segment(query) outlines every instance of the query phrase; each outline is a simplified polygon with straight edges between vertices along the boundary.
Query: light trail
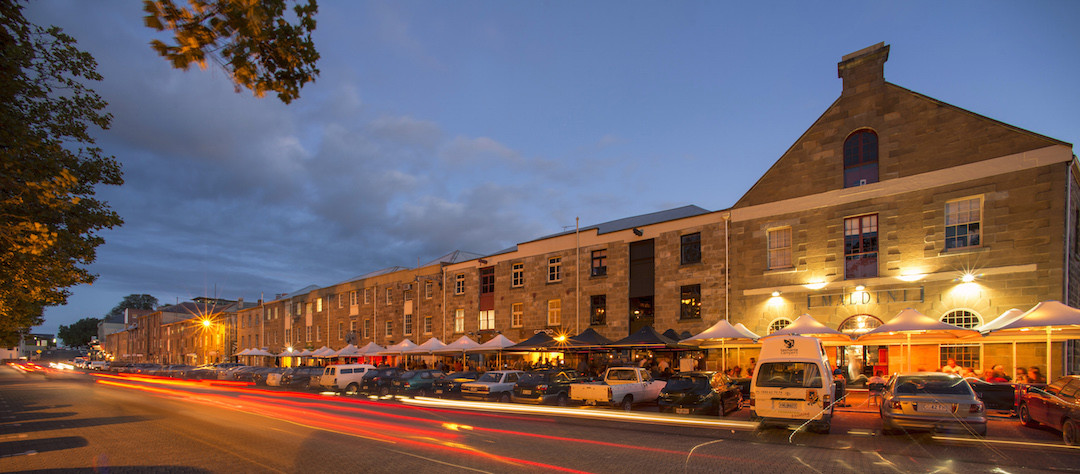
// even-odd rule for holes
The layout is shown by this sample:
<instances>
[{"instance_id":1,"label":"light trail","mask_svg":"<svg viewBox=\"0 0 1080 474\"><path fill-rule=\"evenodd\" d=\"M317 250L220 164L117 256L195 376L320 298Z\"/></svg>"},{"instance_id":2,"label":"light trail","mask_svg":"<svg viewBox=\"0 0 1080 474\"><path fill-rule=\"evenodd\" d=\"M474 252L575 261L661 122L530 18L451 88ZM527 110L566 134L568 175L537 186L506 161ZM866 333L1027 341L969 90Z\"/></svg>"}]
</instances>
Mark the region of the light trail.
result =
<instances>
[{"instance_id":1,"label":"light trail","mask_svg":"<svg viewBox=\"0 0 1080 474\"><path fill-rule=\"evenodd\" d=\"M1065 449L1080 450L1080 446L1071 446L1063 444L1044 443L1006 440L986 439L941 436L935 435L930 438L941 441L947 441L986 444L991 444L1012 446L1056 448Z\"/></svg>"}]
</instances>

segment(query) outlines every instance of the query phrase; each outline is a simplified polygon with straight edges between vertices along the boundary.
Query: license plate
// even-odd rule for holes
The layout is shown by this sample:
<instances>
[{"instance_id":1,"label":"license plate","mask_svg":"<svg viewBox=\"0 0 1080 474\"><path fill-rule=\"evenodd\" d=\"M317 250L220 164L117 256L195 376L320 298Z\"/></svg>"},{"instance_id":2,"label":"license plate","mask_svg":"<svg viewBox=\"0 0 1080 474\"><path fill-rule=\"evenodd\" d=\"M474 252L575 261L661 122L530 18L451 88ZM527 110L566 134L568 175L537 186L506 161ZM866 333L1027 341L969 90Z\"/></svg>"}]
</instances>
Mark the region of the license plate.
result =
<instances>
[{"instance_id":1,"label":"license plate","mask_svg":"<svg viewBox=\"0 0 1080 474\"><path fill-rule=\"evenodd\" d=\"M532 390L523 390L520 392L524 395L532 395Z\"/></svg>"},{"instance_id":2,"label":"license plate","mask_svg":"<svg viewBox=\"0 0 1080 474\"><path fill-rule=\"evenodd\" d=\"M678 414L689 414L690 412L689 408L676 408L675 411Z\"/></svg>"},{"instance_id":3,"label":"license plate","mask_svg":"<svg viewBox=\"0 0 1080 474\"><path fill-rule=\"evenodd\" d=\"M777 401L776 403L778 409L787 410L798 410L799 406L799 403L795 401Z\"/></svg>"},{"instance_id":4,"label":"license plate","mask_svg":"<svg viewBox=\"0 0 1080 474\"><path fill-rule=\"evenodd\" d=\"M938 403L920 403L918 406L918 411L922 412L939 413L949 413L952 411L950 405L946 404Z\"/></svg>"},{"instance_id":5,"label":"license plate","mask_svg":"<svg viewBox=\"0 0 1080 474\"><path fill-rule=\"evenodd\" d=\"M437 394L442 394L444 390L438 389L433 392Z\"/></svg>"}]
</instances>

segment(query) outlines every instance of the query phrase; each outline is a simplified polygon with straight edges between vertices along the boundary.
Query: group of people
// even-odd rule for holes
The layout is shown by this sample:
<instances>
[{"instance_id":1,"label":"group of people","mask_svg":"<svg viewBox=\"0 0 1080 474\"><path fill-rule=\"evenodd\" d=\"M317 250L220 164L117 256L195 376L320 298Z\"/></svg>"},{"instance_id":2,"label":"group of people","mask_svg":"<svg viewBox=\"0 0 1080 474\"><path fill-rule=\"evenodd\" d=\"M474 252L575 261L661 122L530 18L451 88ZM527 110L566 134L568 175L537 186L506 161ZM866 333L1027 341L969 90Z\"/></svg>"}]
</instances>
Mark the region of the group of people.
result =
<instances>
[{"instance_id":1,"label":"group of people","mask_svg":"<svg viewBox=\"0 0 1080 474\"><path fill-rule=\"evenodd\" d=\"M991 383L1009 383L1032 384L1042 384L1046 383L1046 379L1041 373L1039 367L1033 366L1026 369L1022 367L1017 368L1014 376L1010 377L1003 365L996 365L989 369L985 369L981 375L977 374L972 368L967 368L957 365L955 359L950 358L945 365L941 368L941 372L955 374L959 375L965 378L979 378Z\"/></svg>"}]
</instances>

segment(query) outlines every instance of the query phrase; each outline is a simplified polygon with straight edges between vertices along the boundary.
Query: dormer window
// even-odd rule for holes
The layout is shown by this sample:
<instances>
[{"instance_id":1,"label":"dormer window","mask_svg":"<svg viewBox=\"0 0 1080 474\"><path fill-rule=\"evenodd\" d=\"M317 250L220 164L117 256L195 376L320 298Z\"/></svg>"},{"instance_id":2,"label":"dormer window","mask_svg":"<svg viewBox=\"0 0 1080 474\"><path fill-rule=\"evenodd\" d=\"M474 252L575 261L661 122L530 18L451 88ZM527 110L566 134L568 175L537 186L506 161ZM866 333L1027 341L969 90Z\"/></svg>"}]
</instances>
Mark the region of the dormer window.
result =
<instances>
[{"instance_id":1,"label":"dormer window","mask_svg":"<svg viewBox=\"0 0 1080 474\"><path fill-rule=\"evenodd\" d=\"M844 143L844 188L853 187L878 182L878 144L877 135L873 131L864 129L851 134Z\"/></svg>"}]
</instances>

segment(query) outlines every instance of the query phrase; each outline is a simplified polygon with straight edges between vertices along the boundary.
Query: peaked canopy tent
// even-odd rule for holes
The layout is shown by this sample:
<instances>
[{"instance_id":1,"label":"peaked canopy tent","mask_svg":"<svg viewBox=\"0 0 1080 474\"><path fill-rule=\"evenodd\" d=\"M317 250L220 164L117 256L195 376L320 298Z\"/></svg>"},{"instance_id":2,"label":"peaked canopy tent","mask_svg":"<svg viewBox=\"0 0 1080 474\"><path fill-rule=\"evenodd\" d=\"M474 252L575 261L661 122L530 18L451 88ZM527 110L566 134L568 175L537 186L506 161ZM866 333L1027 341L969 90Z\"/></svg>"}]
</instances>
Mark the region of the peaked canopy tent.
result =
<instances>
[{"instance_id":1,"label":"peaked canopy tent","mask_svg":"<svg viewBox=\"0 0 1080 474\"><path fill-rule=\"evenodd\" d=\"M513 351L541 351L550 349L556 345L557 341L550 335L545 332L538 332L526 340L505 348L505 349Z\"/></svg>"},{"instance_id":2,"label":"peaked canopy tent","mask_svg":"<svg viewBox=\"0 0 1080 474\"><path fill-rule=\"evenodd\" d=\"M725 319L721 319L716 323L700 333L678 341L682 344L694 346L701 348L720 348L722 353L722 370L727 370L727 350L732 347L742 347L756 345L757 335L744 328L740 330L738 326L733 326ZM728 345L729 340L735 345Z\"/></svg>"},{"instance_id":3,"label":"peaked canopy tent","mask_svg":"<svg viewBox=\"0 0 1080 474\"><path fill-rule=\"evenodd\" d=\"M672 349L685 348L676 341L669 338L659 333L651 326L645 326L636 332L624 338L610 344L609 347L626 348L659 349L668 348Z\"/></svg>"},{"instance_id":4,"label":"peaked canopy tent","mask_svg":"<svg viewBox=\"0 0 1080 474\"><path fill-rule=\"evenodd\" d=\"M899 344L903 346L906 341L907 351L905 358L906 371L910 371L911 353L911 344L914 335L916 342L928 343L939 342L953 342L962 337L978 337L978 332L973 329L964 328L939 321L908 307L901 311L891 320L857 337L857 343Z\"/></svg>"},{"instance_id":5,"label":"peaked canopy tent","mask_svg":"<svg viewBox=\"0 0 1080 474\"><path fill-rule=\"evenodd\" d=\"M592 328L588 328L579 334L568 338L566 347L570 349L598 349L603 348L613 343L613 341L601 335Z\"/></svg>"},{"instance_id":6,"label":"peaked canopy tent","mask_svg":"<svg viewBox=\"0 0 1080 474\"><path fill-rule=\"evenodd\" d=\"M434 353L443 354L451 354L464 353L475 350L481 347L481 344L466 336L461 336L456 340L446 345L442 348L434 351Z\"/></svg>"},{"instance_id":7,"label":"peaked canopy tent","mask_svg":"<svg viewBox=\"0 0 1080 474\"><path fill-rule=\"evenodd\" d=\"M359 357L361 354L359 348L352 344L349 344L334 353L334 357L344 358L345 357Z\"/></svg>"},{"instance_id":8,"label":"peaked canopy tent","mask_svg":"<svg viewBox=\"0 0 1080 474\"><path fill-rule=\"evenodd\" d=\"M387 347L384 350L379 352L378 355L400 357L408 351L418 347L414 342L407 338L398 343ZM405 368L408 369L407 358L405 360Z\"/></svg>"},{"instance_id":9,"label":"peaked canopy tent","mask_svg":"<svg viewBox=\"0 0 1080 474\"><path fill-rule=\"evenodd\" d=\"M311 353L311 356L317 358L331 358L336 355L336 351L335 351L324 345L318 349L317 349Z\"/></svg>"},{"instance_id":10,"label":"peaked canopy tent","mask_svg":"<svg viewBox=\"0 0 1080 474\"><path fill-rule=\"evenodd\" d=\"M507 338L500 333L490 340L482 344L476 349L469 352L496 352L497 356L497 360L500 365L502 360L501 358L503 350L507 350L517 345L515 342Z\"/></svg>"},{"instance_id":11,"label":"peaked canopy tent","mask_svg":"<svg viewBox=\"0 0 1080 474\"><path fill-rule=\"evenodd\" d=\"M404 351L404 353L411 354L433 354L434 352L445 348L447 345L436 337L432 337L423 343L411 349Z\"/></svg>"},{"instance_id":12,"label":"peaked canopy tent","mask_svg":"<svg viewBox=\"0 0 1080 474\"><path fill-rule=\"evenodd\" d=\"M1055 339L1061 341L1071 339L1080 338L1080 310L1052 300L1038 303L1033 308L1009 321L1004 322L987 330L993 339L1004 338L1013 341L1031 341L1036 339L1043 340L1039 330L1045 334L1046 350L1046 375L1049 383L1052 376L1052 343ZM990 323L996 323L1000 317Z\"/></svg>"},{"instance_id":13,"label":"peaked canopy tent","mask_svg":"<svg viewBox=\"0 0 1080 474\"><path fill-rule=\"evenodd\" d=\"M761 338L764 339L781 336L792 335L810 336L817 338L827 345L847 345L852 343L852 338L848 335L824 325L808 314L803 314L792 323L785 327Z\"/></svg>"}]
</instances>

